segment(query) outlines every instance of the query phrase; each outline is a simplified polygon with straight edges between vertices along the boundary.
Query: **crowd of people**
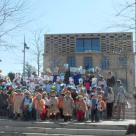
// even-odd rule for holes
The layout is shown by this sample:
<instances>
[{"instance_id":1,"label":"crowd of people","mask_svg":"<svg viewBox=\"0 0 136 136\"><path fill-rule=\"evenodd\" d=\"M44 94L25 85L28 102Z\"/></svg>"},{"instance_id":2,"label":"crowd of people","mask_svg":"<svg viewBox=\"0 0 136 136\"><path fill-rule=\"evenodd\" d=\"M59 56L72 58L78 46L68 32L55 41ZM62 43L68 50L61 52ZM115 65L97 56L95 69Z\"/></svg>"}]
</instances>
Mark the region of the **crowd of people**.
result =
<instances>
[{"instance_id":1,"label":"crowd of people","mask_svg":"<svg viewBox=\"0 0 136 136\"><path fill-rule=\"evenodd\" d=\"M90 120L92 122L98 122L106 119L110 120L113 119L114 114L117 114L115 119L125 119L125 110L127 99L126 91L123 86L121 80L116 80L114 76L110 70L106 78L100 74L93 73L85 75L80 75L82 74L77 73L70 77L69 76L67 81L65 76L55 75L45 75L40 77L36 76L32 76L24 80L22 80L21 74L16 74L16 75L12 82L9 77L0 74L0 116L7 116L8 118L26 120L24 121L35 120L54 120L63 119L65 122L73 120L82 121Z\"/></svg>"}]
</instances>

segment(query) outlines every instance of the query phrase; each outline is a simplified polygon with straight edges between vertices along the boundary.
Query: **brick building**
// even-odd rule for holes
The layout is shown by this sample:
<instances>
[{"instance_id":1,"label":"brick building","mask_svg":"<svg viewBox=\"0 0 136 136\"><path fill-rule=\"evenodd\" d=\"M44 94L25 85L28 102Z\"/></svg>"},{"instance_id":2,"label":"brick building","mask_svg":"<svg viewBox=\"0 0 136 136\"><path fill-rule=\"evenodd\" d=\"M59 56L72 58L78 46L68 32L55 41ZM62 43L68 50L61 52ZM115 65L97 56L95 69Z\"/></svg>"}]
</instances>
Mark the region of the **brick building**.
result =
<instances>
[{"instance_id":1,"label":"brick building","mask_svg":"<svg viewBox=\"0 0 136 136\"><path fill-rule=\"evenodd\" d=\"M69 64L70 67L79 67L81 66L86 69L98 67L100 67L103 73L104 73L110 70L113 71L114 75L118 78L122 79L125 84L127 83L128 87L127 85L128 90L132 90L134 86L134 64L133 43L133 34L130 32L118 32L114 33L87 33L65 34L46 34L44 38L45 39L44 60L44 70L45 72L47 67L54 71L57 66L60 68L64 66L64 64Z\"/></svg>"}]
</instances>

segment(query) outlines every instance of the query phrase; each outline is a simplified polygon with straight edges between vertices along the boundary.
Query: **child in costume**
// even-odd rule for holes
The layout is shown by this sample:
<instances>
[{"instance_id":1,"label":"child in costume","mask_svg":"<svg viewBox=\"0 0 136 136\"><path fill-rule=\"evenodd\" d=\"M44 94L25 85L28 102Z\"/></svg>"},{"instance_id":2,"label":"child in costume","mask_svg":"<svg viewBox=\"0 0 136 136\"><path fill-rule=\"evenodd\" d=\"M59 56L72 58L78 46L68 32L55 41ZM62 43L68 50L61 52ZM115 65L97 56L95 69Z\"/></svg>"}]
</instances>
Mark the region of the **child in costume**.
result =
<instances>
[{"instance_id":1,"label":"child in costume","mask_svg":"<svg viewBox=\"0 0 136 136\"><path fill-rule=\"evenodd\" d=\"M50 93L49 104L49 117L52 119L57 119L59 111L58 106L58 98L56 96L56 88L57 87L53 86L50 88L52 89Z\"/></svg>"},{"instance_id":2,"label":"child in costume","mask_svg":"<svg viewBox=\"0 0 136 136\"><path fill-rule=\"evenodd\" d=\"M58 106L60 113L60 117L63 118L64 118L63 113L64 101L64 92L61 92L61 94L58 98Z\"/></svg>"},{"instance_id":3,"label":"child in costume","mask_svg":"<svg viewBox=\"0 0 136 136\"><path fill-rule=\"evenodd\" d=\"M81 95L78 96L79 100L77 104L77 120L79 121L83 121L85 119L85 115L87 110L87 105L86 101L85 101L83 96Z\"/></svg>"},{"instance_id":4,"label":"child in costume","mask_svg":"<svg viewBox=\"0 0 136 136\"><path fill-rule=\"evenodd\" d=\"M91 96L91 121L94 122L92 121L98 122L99 121L98 112L98 98L96 93L92 93Z\"/></svg>"},{"instance_id":5,"label":"child in costume","mask_svg":"<svg viewBox=\"0 0 136 136\"><path fill-rule=\"evenodd\" d=\"M45 101L46 100L42 99L42 96L39 92L36 96L35 100L34 101L34 106L36 110L37 115L36 113L37 116L37 120L42 119L40 120L44 120L46 114Z\"/></svg>"},{"instance_id":6,"label":"child in costume","mask_svg":"<svg viewBox=\"0 0 136 136\"><path fill-rule=\"evenodd\" d=\"M31 120L32 118L32 102L31 93L30 92L26 90L24 99L23 100L22 104L23 118L25 120Z\"/></svg>"},{"instance_id":7,"label":"child in costume","mask_svg":"<svg viewBox=\"0 0 136 136\"><path fill-rule=\"evenodd\" d=\"M87 106L86 116L86 120L89 120L91 117L91 104L90 95L88 95L83 99L85 99Z\"/></svg>"},{"instance_id":8,"label":"child in costume","mask_svg":"<svg viewBox=\"0 0 136 136\"><path fill-rule=\"evenodd\" d=\"M21 89L17 89L15 93L13 95L14 111L15 119L17 119L17 118L22 116L22 112L21 107L24 97L24 95L21 91Z\"/></svg>"},{"instance_id":9,"label":"child in costume","mask_svg":"<svg viewBox=\"0 0 136 136\"><path fill-rule=\"evenodd\" d=\"M98 109L99 119L102 120L103 120L103 112L104 112L106 108L106 104L104 100L103 99L102 95L98 95Z\"/></svg>"},{"instance_id":10,"label":"child in costume","mask_svg":"<svg viewBox=\"0 0 136 136\"><path fill-rule=\"evenodd\" d=\"M12 86L8 86L10 87L7 87L8 93L7 91L8 97L8 116L9 118L13 118L14 116L13 111L14 105L13 98L14 90Z\"/></svg>"},{"instance_id":11,"label":"child in costume","mask_svg":"<svg viewBox=\"0 0 136 136\"><path fill-rule=\"evenodd\" d=\"M83 83L83 79L81 77L79 80L79 85L77 85L77 93L80 94L83 87L84 87Z\"/></svg>"},{"instance_id":12,"label":"child in costume","mask_svg":"<svg viewBox=\"0 0 136 136\"><path fill-rule=\"evenodd\" d=\"M74 105L74 101L72 97L71 96L71 92L68 90L67 90L64 97L64 102L63 109L64 121L67 122L65 121L70 121L71 117L72 117Z\"/></svg>"},{"instance_id":13,"label":"child in costume","mask_svg":"<svg viewBox=\"0 0 136 136\"><path fill-rule=\"evenodd\" d=\"M42 95L42 97L45 101L45 107L47 111L46 114L45 118L47 118L47 116L49 109L49 97L47 93L48 92L43 92Z\"/></svg>"}]
</instances>

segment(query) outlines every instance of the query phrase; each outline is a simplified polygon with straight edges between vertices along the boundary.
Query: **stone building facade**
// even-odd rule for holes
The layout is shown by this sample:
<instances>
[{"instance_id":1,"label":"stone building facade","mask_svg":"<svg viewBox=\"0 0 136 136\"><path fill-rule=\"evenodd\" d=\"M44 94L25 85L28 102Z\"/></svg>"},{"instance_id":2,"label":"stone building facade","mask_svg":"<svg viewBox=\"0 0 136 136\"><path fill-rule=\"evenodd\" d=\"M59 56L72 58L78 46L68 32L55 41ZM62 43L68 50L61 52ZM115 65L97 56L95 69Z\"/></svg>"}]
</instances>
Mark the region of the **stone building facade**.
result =
<instances>
[{"instance_id":1,"label":"stone building facade","mask_svg":"<svg viewBox=\"0 0 136 136\"><path fill-rule=\"evenodd\" d=\"M127 90L132 91L134 87L134 64L133 43L133 36L132 32L115 32L113 33L87 33L65 34L46 34L44 38L45 39L44 58L44 70L45 72L47 68L50 68L53 72L56 67L60 68L64 66L64 64L69 64L70 67L78 67L82 66L83 68L88 69L98 67L100 67L103 74L106 76L105 71L107 74L107 71L112 71L117 79L121 79L126 85Z\"/></svg>"}]
</instances>

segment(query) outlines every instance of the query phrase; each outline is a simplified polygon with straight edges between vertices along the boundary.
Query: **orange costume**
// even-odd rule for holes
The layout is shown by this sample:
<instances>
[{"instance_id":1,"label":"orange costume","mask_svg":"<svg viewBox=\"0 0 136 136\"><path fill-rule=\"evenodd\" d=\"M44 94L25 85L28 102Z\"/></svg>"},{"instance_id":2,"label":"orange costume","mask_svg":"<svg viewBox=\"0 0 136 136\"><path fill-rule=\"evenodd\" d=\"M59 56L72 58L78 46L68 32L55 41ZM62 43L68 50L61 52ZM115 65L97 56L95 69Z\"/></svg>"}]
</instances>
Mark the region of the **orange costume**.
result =
<instances>
[{"instance_id":1,"label":"orange costume","mask_svg":"<svg viewBox=\"0 0 136 136\"><path fill-rule=\"evenodd\" d=\"M13 105L14 114L18 114L22 113L21 106L21 105L23 101L24 95L21 93L14 93L13 95L13 99L14 107Z\"/></svg>"},{"instance_id":2,"label":"orange costume","mask_svg":"<svg viewBox=\"0 0 136 136\"><path fill-rule=\"evenodd\" d=\"M46 110L45 105L45 101L46 100L42 99L42 95L40 94L38 94L34 99L33 101L35 109L36 110L38 115L40 115L40 118L43 119L45 118Z\"/></svg>"},{"instance_id":3,"label":"orange costume","mask_svg":"<svg viewBox=\"0 0 136 136\"><path fill-rule=\"evenodd\" d=\"M64 98L60 96L58 99L58 107L59 109L63 109L64 103Z\"/></svg>"},{"instance_id":4,"label":"orange costume","mask_svg":"<svg viewBox=\"0 0 136 136\"><path fill-rule=\"evenodd\" d=\"M76 113L77 117L78 122L79 121L83 121L85 118L85 114L87 110L87 105L85 101L83 100L83 96L79 96L79 101L77 103L77 115ZM80 99L80 97L81 97L81 98Z\"/></svg>"}]
</instances>

